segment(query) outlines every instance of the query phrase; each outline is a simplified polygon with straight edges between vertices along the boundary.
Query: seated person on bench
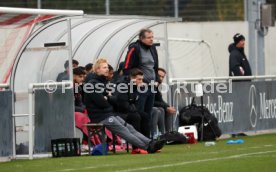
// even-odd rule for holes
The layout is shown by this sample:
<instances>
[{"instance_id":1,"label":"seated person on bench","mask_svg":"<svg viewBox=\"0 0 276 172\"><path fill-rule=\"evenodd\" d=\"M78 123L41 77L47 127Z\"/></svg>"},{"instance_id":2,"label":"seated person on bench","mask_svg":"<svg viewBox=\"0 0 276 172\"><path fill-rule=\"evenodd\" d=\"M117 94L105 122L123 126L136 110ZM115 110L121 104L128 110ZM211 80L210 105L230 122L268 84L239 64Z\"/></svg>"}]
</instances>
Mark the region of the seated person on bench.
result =
<instances>
[{"instance_id":1,"label":"seated person on bench","mask_svg":"<svg viewBox=\"0 0 276 172\"><path fill-rule=\"evenodd\" d=\"M108 76L108 63L106 59L99 58L93 66L94 75L92 76L90 81L84 86L84 102L88 111L88 115L93 123L101 123L105 125L107 129L116 134L120 136L124 139L131 144L140 148L146 150L150 153L154 153L162 148L165 144L165 140L152 140L146 137L134 129L131 125L127 123L120 117L114 112L112 105L108 101L110 93L108 93L106 88L108 81L106 77Z\"/></svg>"},{"instance_id":2,"label":"seated person on bench","mask_svg":"<svg viewBox=\"0 0 276 172\"><path fill-rule=\"evenodd\" d=\"M88 117L85 106L83 103L82 94L82 90L81 86L83 83L85 75L85 72L79 67L73 69L73 75L74 91L74 95L75 111L74 115L75 115L75 126L81 130L83 134L82 145L82 151L88 151L88 139L87 135L88 133L87 128L82 125L90 122L90 120Z\"/></svg>"},{"instance_id":3,"label":"seated person on bench","mask_svg":"<svg viewBox=\"0 0 276 172\"><path fill-rule=\"evenodd\" d=\"M114 95L109 99L115 111L119 113L119 116L123 119L129 124L133 126L138 132L141 132L141 121L146 118L144 116L147 114L140 114L136 108L135 103L137 103L138 99L139 98L137 88L143 86L143 80L144 76L142 71L141 70L137 68L133 68L130 72L130 76L124 76L117 80L116 87L118 88L121 86L127 86L121 91L118 90L120 89L116 89L116 91ZM141 149L134 146L133 147L132 154L146 154L147 152Z\"/></svg>"}]
</instances>

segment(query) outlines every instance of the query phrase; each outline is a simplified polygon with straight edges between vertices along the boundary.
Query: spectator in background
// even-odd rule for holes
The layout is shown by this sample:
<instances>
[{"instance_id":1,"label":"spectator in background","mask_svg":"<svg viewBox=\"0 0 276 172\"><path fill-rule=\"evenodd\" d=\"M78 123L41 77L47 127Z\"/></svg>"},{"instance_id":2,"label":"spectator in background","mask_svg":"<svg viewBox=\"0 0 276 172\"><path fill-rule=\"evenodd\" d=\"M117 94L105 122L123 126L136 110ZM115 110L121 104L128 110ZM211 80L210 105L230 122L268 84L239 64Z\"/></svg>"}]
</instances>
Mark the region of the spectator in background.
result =
<instances>
[{"instance_id":1,"label":"spectator in background","mask_svg":"<svg viewBox=\"0 0 276 172\"><path fill-rule=\"evenodd\" d=\"M93 88L97 88L97 85L101 85L101 88L99 90L87 91L85 93L85 104L87 108L89 116L92 122L97 123L101 123L105 125L107 129L116 134L120 136L131 144L140 148L146 150L150 153L154 153L158 150L162 148L165 143L165 140L161 140L157 141L155 140L151 140L143 135L137 131L129 124L125 122L122 118L118 116L118 114L114 112L113 108L109 101L109 95L106 90L107 82L108 84L107 76L109 75L108 68L108 64L106 59L98 59L93 66L94 75L88 84L94 85Z\"/></svg>"},{"instance_id":2,"label":"spectator in background","mask_svg":"<svg viewBox=\"0 0 276 172\"><path fill-rule=\"evenodd\" d=\"M242 35L238 33L234 35L233 40L234 38L234 43L230 44L228 48L229 54L230 52L229 65L229 76L251 76L252 74L250 65L246 56L244 52L245 41L245 37Z\"/></svg>"},{"instance_id":3,"label":"spectator in background","mask_svg":"<svg viewBox=\"0 0 276 172\"><path fill-rule=\"evenodd\" d=\"M59 82L61 82L65 80L69 80L69 62L67 59L64 64L65 71L58 74L56 81ZM72 65L73 69L77 67L78 67L79 63L78 61L73 59L72 61Z\"/></svg>"},{"instance_id":4,"label":"spectator in background","mask_svg":"<svg viewBox=\"0 0 276 172\"><path fill-rule=\"evenodd\" d=\"M116 82L119 81L123 76L124 62L120 62L119 65L119 66L118 70L114 72L113 81L114 83L118 83Z\"/></svg>"},{"instance_id":5,"label":"spectator in background","mask_svg":"<svg viewBox=\"0 0 276 172\"><path fill-rule=\"evenodd\" d=\"M74 91L75 114L74 112L75 119L75 126L81 130L83 134L82 143L82 151L88 151L88 138L87 134L88 134L87 128L82 125L90 122L90 120L87 113L86 108L83 102L82 94L82 89L81 85L82 85L86 74L81 67L78 67L73 69L73 75Z\"/></svg>"},{"instance_id":6,"label":"spectator in background","mask_svg":"<svg viewBox=\"0 0 276 172\"><path fill-rule=\"evenodd\" d=\"M156 127L159 122L159 125L163 125L162 123L163 123L162 121L165 117L165 127L166 131L173 131L173 116L175 115L176 111L177 110L173 107L169 105L164 101L161 93L158 88L156 95L155 94L154 108L155 106L158 110L159 108L159 113L155 114L153 117L153 122L155 122L153 125L155 128L154 132L155 131L156 133ZM158 68L158 75L160 80L159 84L161 84L163 81L166 75L166 73L165 69L161 68ZM164 132L163 127L161 126L158 128L162 131L160 132Z\"/></svg>"},{"instance_id":7,"label":"spectator in background","mask_svg":"<svg viewBox=\"0 0 276 172\"><path fill-rule=\"evenodd\" d=\"M85 105L83 104L82 95L83 90L82 90L81 86L83 83L85 77L85 73L82 68L78 67L73 69L73 76L74 90L75 106L75 111L78 112L82 112L82 114L85 110Z\"/></svg>"},{"instance_id":8,"label":"spectator in background","mask_svg":"<svg viewBox=\"0 0 276 172\"><path fill-rule=\"evenodd\" d=\"M251 68L247 58L244 52L245 42L245 38L242 34L238 33L233 36L234 43L231 43L228 48L229 54L230 52L229 65L229 76L251 76L252 74ZM231 135L233 136L231 137L242 136L246 136L246 134L244 133L236 133ZM247 79L245 80L240 80L243 81L251 81ZM236 82L238 82L238 80L233 80Z\"/></svg>"},{"instance_id":9,"label":"spectator in background","mask_svg":"<svg viewBox=\"0 0 276 172\"><path fill-rule=\"evenodd\" d=\"M131 69L136 68L141 69L144 74L144 83L150 88L145 92L139 94L139 99L137 103L137 108L138 110L147 114L147 120L142 123L142 132L145 136L150 137L151 127L151 116L155 93L152 91L151 87L153 87L152 83L158 81L158 76L157 72L158 68L158 55L157 50L153 42L153 32L149 29L142 29L139 34L139 39L134 43L130 44L129 49L126 56L124 69L123 73L127 76L129 75Z\"/></svg>"},{"instance_id":10,"label":"spectator in background","mask_svg":"<svg viewBox=\"0 0 276 172\"><path fill-rule=\"evenodd\" d=\"M107 76L107 80L110 81L112 80L114 75L114 69L113 68L109 63L108 67L109 71L109 75Z\"/></svg>"},{"instance_id":11,"label":"spectator in background","mask_svg":"<svg viewBox=\"0 0 276 172\"><path fill-rule=\"evenodd\" d=\"M80 66L76 67L80 69L85 73L84 78L85 79L87 75L85 68L86 67Z\"/></svg>"},{"instance_id":12,"label":"spectator in background","mask_svg":"<svg viewBox=\"0 0 276 172\"><path fill-rule=\"evenodd\" d=\"M85 70L87 74L90 73L94 72L93 71L93 64L91 63L87 63L89 64L85 65Z\"/></svg>"}]
</instances>

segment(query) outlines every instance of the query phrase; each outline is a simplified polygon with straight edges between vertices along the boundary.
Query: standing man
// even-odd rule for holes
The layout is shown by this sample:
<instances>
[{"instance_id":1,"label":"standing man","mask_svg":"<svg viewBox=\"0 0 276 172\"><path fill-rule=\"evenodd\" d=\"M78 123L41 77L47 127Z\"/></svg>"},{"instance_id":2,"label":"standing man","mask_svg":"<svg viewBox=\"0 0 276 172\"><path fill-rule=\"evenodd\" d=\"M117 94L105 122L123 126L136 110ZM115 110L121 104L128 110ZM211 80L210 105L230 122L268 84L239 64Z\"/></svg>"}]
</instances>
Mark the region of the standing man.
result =
<instances>
[{"instance_id":1,"label":"standing man","mask_svg":"<svg viewBox=\"0 0 276 172\"><path fill-rule=\"evenodd\" d=\"M251 76L252 74L250 65L248 61L244 52L245 41L245 37L242 34L238 33L234 35L233 40L234 38L234 43L230 44L228 48L229 54L230 52L229 65L229 76Z\"/></svg>"},{"instance_id":2,"label":"standing man","mask_svg":"<svg viewBox=\"0 0 276 172\"><path fill-rule=\"evenodd\" d=\"M125 64L123 73L127 76L129 75L131 69L136 68L140 69L144 74L144 80L143 80L146 85L147 90L143 90L143 94L141 91L139 94L139 99L137 103L137 108L140 112L148 114L144 121L143 119L141 124L142 132L145 136L150 137L151 123L151 115L152 109L154 102L154 98L155 94L152 88L155 82L159 80L158 77L158 56L156 48L153 42L153 32L149 29L142 29L139 34L139 40L131 44L130 44L128 53L125 60Z\"/></svg>"}]
</instances>

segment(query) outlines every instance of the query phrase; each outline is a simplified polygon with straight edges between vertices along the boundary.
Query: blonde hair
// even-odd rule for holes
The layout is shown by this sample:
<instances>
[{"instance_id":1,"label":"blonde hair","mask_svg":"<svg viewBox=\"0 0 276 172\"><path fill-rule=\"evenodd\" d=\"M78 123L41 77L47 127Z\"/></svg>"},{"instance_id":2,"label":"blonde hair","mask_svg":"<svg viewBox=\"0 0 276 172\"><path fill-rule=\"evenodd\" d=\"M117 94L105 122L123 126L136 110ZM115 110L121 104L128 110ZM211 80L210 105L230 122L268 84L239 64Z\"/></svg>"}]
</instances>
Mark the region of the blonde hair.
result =
<instances>
[{"instance_id":1,"label":"blonde hair","mask_svg":"<svg viewBox=\"0 0 276 172\"><path fill-rule=\"evenodd\" d=\"M96 72L96 70L101 67L99 66L103 63L107 63L108 65L108 61L104 58L101 58L97 59L97 60L93 65L93 72L97 73Z\"/></svg>"}]
</instances>

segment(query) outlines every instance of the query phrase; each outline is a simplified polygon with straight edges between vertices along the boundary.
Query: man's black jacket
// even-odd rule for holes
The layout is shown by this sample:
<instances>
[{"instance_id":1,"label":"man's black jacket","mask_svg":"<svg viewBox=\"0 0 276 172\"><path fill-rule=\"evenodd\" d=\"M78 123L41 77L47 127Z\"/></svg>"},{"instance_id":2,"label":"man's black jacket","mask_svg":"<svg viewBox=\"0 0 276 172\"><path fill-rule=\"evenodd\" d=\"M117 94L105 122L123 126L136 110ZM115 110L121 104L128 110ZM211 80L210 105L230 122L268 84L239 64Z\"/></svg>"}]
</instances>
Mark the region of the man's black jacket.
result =
<instances>
[{"instance_id":1,"label":"man's black jacket","mask_svg":"<svg viewBox=\"0 0 276 172\"><path fill-rule=\"evenodd\" d=\"M242 48L237 48L234 43L229 45L228 50L230 54L229 63L229 76L251 76L252 74L249 62L248 61L244 52L244 49ZM242 75L240 68L241 67L242 67L244 71L244 75Z\"/></svg>"},{"instance_id":2,"label":"man's black jacket","mask_svg":"<svg viewBox=\"0 0 276 172\"><path fill-rule=\"evenodd\" d=\"M83 102L82 93L83 95L82 89L79 85L76 91L76 89L74 86L74 98L75 108L75 112L84 112L85 110L85 106Z\"/></svg>"},{"instance_id":3,"label":"man's black jacket","mask_svg":"<svg viewBox=\"0 0 276 172\"><path fill-rule=\"evenodd\" d=\"M117 87L116 91L113 96L109 99L111 103L114 107L116 111L116 112L125 113L125 114L130 113L137 112L137 110L135 104L138 100L139 95L138 97L137 87L136 85L130 84L130 80L129 77L123 77L116 83L116 87ZM119 92L118 87L121 83L122 84L128 85L128 89L125 89L120 91ZM131 88L132 86L132 90Z\"/></svg>"},{"instance_id":4,"label":"man's black jacket","mask_svg":"<svg viewBox=\"0 0 276 172\"><path fill-rule=\"evenodd\" d=\"M130 44L129 47L124 64L124 67L123 72L125 76L129 76L130 72L131 69L136 68L140 68L141 66L141 56L140 49L143 48L149 48L152 55L154 59L154 68L156 79L156 81L159 81L158 73L159 63L158 58L158 54L155 45L149 46L147 46L138 40L135 42Z\"/></svg>"},{"instance_id":5,"label":"man's black jacket","mask_svg":"<svg viewBox=\"0 0 276 172\"><path fill-rule=\"evenodd\" d=\"M160 107L164 108L165 113L166 112L168 107L170 106L163 100L163 98L161 93L157 88L157 93L155 95L154 107Z\"/></svg>"},{"instance_id":6,"label":"man's black jacket","mask_svg":"<svg viewBox=\"0 0 276 172\"><path fill-rule=\"evenodd\" d=\"M89 116L92 122L99 122L109 117L113 111L113 108L111 104L107 101L108 94L106 90L106 85L108 81L107 80L105 76L101 76L94 74L91 76L91 80L86 84L92 84L94 89L89 89L88 90L86 86L83 87L86 89L84 95L84 103L86 106L88 113ZM97 89L97 87L101 88L103 89Z\"/></svg>"}]
</instances>

